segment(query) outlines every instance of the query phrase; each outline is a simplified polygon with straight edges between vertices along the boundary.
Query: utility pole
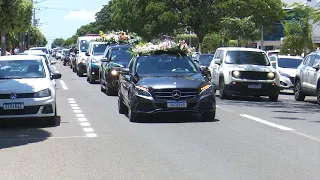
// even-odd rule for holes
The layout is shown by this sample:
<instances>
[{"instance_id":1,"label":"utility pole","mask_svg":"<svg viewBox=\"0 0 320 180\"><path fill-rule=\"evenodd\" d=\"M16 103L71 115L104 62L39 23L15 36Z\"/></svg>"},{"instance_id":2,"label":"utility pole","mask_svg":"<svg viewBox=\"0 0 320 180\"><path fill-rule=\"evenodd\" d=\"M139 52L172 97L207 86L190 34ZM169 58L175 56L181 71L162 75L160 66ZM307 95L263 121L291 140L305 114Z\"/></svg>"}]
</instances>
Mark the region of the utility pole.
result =
<instances>
[{"instance_id":1,"label":"utility pole","mask_svg":"<svg viewBox=\"0 0 320 180\"><path fill-rule=\"evenodd\" d=\"M261 44L260 48L261 46L261 50L264 50L264 28L262 24L261 26Z\"/></svg>"},{"instance_id":2,"label":"utility pole","mask_svg":"<svg viewBox=\"0 0 320 180\"><path fill-rule=\"evenodd\" d=\"M29 28L28 34L28 38L27 49L31 48L30 47L31 41L31 25ZM34 22L33 24L35 13L35 8L33 8L32 15L32 19L31 24L33 27ZM34 6L34 1L32 0L31 1Z\"/></svg>"}]
</instances>

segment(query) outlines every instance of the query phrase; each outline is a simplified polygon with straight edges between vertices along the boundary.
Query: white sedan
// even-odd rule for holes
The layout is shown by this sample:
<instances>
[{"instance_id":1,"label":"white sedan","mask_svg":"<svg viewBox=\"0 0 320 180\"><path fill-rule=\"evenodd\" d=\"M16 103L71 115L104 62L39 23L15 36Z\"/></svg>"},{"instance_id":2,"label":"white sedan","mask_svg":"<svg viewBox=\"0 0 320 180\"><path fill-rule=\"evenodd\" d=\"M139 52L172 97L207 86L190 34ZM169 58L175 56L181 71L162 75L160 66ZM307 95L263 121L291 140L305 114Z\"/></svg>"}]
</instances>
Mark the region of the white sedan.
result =
<instances>
[{"instance_id":1,"label":"white sedan","mask_svg":"<svg viewBox=\"0 0 320 180\"><path fill-rule=\"evenodd\" d=\"M0 57L0 118L47 118L47 123L51 126L55 126L57 122L56 119L57 114L56 107L56 88L52 80L61 78L61 74L57 73L50 73L50 72L43 57L28 55L21 55L19 56L6 56Z\"/></svg>"}]
</instances>

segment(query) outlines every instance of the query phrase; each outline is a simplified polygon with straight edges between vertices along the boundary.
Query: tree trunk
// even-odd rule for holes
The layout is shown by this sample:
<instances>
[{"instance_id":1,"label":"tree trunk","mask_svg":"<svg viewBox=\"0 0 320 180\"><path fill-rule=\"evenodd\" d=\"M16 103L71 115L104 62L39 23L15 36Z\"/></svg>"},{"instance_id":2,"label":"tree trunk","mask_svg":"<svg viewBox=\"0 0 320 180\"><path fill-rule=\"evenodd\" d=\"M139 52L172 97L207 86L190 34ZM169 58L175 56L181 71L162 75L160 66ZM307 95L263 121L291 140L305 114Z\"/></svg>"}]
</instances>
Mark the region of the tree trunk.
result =
<instances>
[{"instance_id":1,"label":"tree trunk","mask_svg":"<svg viewBox=\"0 0 320 180\"><path fill-rule=\"evenodd\" d=\"M6 56L6 31L5 27L2 27L1 32L1 56Z\"/></svg>"}]
</instances>

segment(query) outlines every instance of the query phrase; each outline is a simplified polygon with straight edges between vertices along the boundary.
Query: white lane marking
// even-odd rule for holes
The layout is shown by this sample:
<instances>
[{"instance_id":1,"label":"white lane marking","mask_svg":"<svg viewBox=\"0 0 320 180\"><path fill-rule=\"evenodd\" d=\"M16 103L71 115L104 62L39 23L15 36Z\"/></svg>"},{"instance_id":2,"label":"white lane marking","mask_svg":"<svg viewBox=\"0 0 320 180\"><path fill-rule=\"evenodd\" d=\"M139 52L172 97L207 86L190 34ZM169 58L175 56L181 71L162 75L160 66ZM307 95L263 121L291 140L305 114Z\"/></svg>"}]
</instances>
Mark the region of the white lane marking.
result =
<instances>
[{"instance_id":1,"label":"white lane marking","mask_svg":"<svg viewBox=\"0 0 320 180\"><path fill-rule=\"evenodd\" d=\"M77 118L80 123L81 126L84 127L83 130L86 134L86 137L97 137L97 134L95 134L93 129L88 121L85 117L85 116L82 112L82 111L78 105L76 104L76 100L73 98L68 98L69 102L69 104L73 110L73 111Z\"/></svg>"},{"instance_id":2,"label":"white lane marking","mask_svg":"<svg viewBox=\"0 0 320 180\"><path fill-rule=\"evenodd\" d=\"M315 140L320 142L320 139L318 139L314 137L301 133L294 131L292 131L292 133L305 137L310 139Z\"/></svg>"},{"instance_id":3,"label":"white lane marking","mask_svg":"<svg viewBox=\"0 0 320 180\"><path fill-rule=\"evenodd\" d=\"M79 124L82 126L87 127L91 126L89 125L91 124L87 122L83 122Z\"/></svg>"},{"instance_id":4,"label":"white lane marking","mask_svg":"<svg viewBox=\"0 0 320 180\"><path fill-rule=\"evenodd\" d=\"M87 133L86 136L89 137L96 137L98 136L94 133Z\"/></svg>"},{"instance_id":5,"label":"white lane marking","mask_svg":"<svg viewBox=\"0 0 320 180\"><path fill-rule=\"evenodd\" d=\"M74 113L82 113L82 111L80 110L74 110L73 109Z\"/></svg>"},{"instance_id":6,"label":"white lane marking","mask_svg":"<svg viewBox=\"0 0 320 180\"><path fill-rule=\"evenodd\" d=\"M85 118L78 118L78 121L82 122L86 122L88 120Z\"/></svg>"},{"instance_id":7,"label":"white lane marking","mask_svg":"<svg viewBox=\"0 0 320 180\"><path fill-rule=\"evenodd\" d=\"M68 88L64 81L63 80L59 80L63 89L66 90L68 90Z\"/></svg>"},{"instance_id":8,"label":"white lane marking","mask_svg":"<svg viewBox=\"0 0 320 180\"><path fill-rule=\"evenodd\" d=\"M245 114L240 114L240 116L256 121L264 124L267 125L280 129L286 131L290 131L295 130L284 126L283 126L273 123L266 121L256 117Z\"/></svg>"},{"instance_id":9,"label":"white lane marking","mask_svg":"<svg viewBox=\"0 0 320 180\"><path fill-rule=\"evenodd\" d=\"M89 133L93 133L95 131L90 127L86 128L83 128L84 132Z\"/></svg>"},{"instance_id":10,"label":"white lane marking","mask_svg":"<svg viewBox=\"0 0 320 180\"><path fill-rule=\"evenodd\" d=\"M84 114L77 114L75 115L79 118L81 118L85 117Z\"/></svg>"}]
</instances>

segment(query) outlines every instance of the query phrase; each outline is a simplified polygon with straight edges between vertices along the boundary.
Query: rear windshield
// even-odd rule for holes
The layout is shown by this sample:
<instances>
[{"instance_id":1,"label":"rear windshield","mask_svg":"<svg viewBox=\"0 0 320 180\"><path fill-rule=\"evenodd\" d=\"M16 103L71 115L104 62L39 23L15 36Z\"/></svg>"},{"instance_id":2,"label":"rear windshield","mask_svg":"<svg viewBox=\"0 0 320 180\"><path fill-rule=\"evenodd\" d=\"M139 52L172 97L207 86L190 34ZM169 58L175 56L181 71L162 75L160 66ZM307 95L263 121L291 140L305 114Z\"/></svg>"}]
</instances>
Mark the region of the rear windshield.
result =
<instances>
[{"instance_id":1,"label":"rear windshield","mask_svg":"<svg viewBox=\"0 0 320 180\"><path fill-rule=\"evenodd\" d=\"M207 54L205 55L199 55L199 59L200 63L206 66L209 66L211 62L213 59L214 55Z\"/></svg>"},{"instance_id":2,"label":"rear windshield","mask_svg":"<svg viewBox=\"0 0 320 180\"><path fill-rule=\"evenodd\" d=\"M231 51L227 52L225 64L247 64L254 65L269 66L270 64L270 63L265 53L264 52L246 51Z\"/></svg>"}]
</instances>

